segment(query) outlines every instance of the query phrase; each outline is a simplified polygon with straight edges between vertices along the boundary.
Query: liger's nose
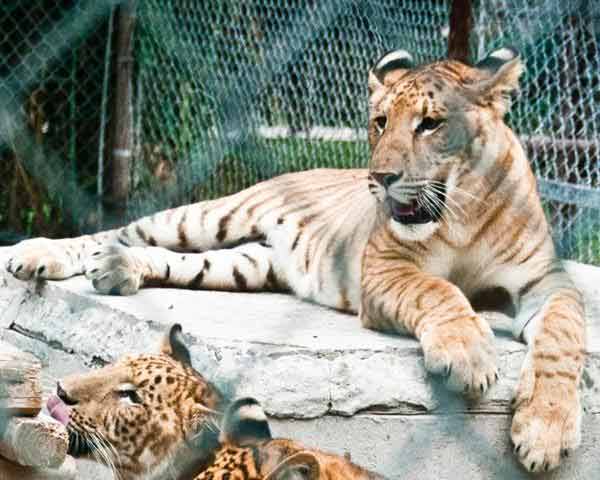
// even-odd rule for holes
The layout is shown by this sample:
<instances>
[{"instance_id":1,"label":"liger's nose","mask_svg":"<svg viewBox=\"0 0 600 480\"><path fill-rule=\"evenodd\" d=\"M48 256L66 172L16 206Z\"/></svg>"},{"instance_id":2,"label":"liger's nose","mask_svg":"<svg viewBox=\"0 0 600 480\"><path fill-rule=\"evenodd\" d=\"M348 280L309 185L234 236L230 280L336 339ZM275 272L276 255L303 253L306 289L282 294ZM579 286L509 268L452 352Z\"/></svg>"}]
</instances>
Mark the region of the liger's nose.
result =
<instances>
[{"instance_id":1,"label":"liger's nose","mask_svg":"<svg viewBox=\"0 0 600 480\"><path fill-rule=\"evenodd\" d=\"M60 384L61 383L57 382L56 395L67 405L72 406L77 404L78 402L69 396Z\"/></svg>"},{"instance_id":2,"label":"liger's nose","mask_svg":"<svg viewBox=\"0 0 600 480\"><path fill-rule=\"evenodd\" d=\"M400 176L396 174L388 172L372 172L371 175L376 181L387 189L394 183L400 179Z\"/></svg>"}]
</instances>

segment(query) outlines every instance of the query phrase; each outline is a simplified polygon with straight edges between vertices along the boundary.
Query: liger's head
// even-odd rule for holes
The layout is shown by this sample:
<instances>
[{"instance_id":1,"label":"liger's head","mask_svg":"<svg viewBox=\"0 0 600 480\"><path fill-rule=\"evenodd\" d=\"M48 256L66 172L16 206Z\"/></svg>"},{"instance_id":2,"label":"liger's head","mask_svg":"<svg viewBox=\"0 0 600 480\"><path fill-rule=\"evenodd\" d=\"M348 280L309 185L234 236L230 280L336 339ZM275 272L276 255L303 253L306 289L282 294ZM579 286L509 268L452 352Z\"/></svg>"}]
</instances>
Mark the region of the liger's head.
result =
<instances>
[{"instance_id":1,"label":"liger's head","mask_svg":"<svg viewBox=\"0 0 600 480\"><path fill-rule=\"evenodd\" d=\"M403 50L388 53L378 60L369 73L370 109L369 127L371 190L384 205L384 209L397 233L407 238L420 238L432 233L448 209L447 198L462 174L477 167L473 164L491 153L485 149L494 141L494 135L503 135L503 118L509 106L510 94L517 89L519 77L523 68L517 52L507 47L494 52L475 66L469 66L457 61L447 60L416 67L409 53Z\"/></svg>"}]
</instances>

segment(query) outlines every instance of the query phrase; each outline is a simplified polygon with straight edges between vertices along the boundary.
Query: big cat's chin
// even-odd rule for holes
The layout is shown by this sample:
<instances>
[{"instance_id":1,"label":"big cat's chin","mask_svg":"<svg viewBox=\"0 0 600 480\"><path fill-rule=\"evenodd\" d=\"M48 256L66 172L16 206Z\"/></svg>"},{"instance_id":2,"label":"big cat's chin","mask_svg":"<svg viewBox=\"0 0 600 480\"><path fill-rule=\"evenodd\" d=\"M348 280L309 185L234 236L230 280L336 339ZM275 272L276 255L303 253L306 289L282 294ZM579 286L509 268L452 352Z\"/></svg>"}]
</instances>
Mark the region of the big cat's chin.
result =
<instances>
[{"instance_id":1,"label":"big cat's chin","mask_svg":"<svg viewBox=\"0 0 600 480\"><path fill-rule=\"evenodd\" d=\"M395 237L401 241L410 241L419 242L424 241L431 237L438 229L440 225L437 221L432 221L417 223L402 223L391 217L389 219L389 227Z\"/></svg>"}]
</instances>

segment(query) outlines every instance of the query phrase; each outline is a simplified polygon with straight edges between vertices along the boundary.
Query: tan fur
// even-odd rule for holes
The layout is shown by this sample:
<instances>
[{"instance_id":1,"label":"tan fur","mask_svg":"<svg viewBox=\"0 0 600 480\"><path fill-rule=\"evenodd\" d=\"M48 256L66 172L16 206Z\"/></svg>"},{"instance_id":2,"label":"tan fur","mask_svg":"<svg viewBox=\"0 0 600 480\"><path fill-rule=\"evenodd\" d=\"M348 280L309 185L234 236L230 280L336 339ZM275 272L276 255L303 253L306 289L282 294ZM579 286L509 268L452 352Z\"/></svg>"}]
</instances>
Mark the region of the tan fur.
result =
<instances>
[{"instance_id":1,"label":"tan fur","mask_svg":"<svg viewBox=\"0 0 600 480\"><path fill-rule=\"evenodd\" d=\"M497 372L492 329L472 308L471 300L492 287L506 290L518 312L513 333L531 346L516 394L512 436L521 462L532 471L554 468L580 441L581 406L577 387L584 362L585 332L582 300L556 258L548 226L538 196L535 179L519 141L502 119L523 67L517 57L495 70L470 67L455 61L444 61L416 68L399 68L381 78L372 72L369 77L370 101L369 141L372 149L369 170L316 170L285 175L254 186L232 196L162 212L115 231L62 241L32 240L18 246L7 267L17 278L62 278L85 272L100 292L131 295L144 286L173 286L196 289L257 290L290 290L300 297L348 312L358 312L366 328L411 334L421 341L427 370L447 376L448 387L478 397L496 382ZM418 224L404 224L393 217L394 202L405 205L414 201L424 202L430 211L439 210L439 220ZM394 183L384 189L381 181L396 174ZM444 188L444 204L432 192ZM426 121L437 123L437 128L422 128Z\"/></svg>"},{"instance_id":2,"label":"tan fur","mask_svg":"<svg viewBox=\"0 0 600 480\"><path fill-rule=\"evenodd\" d=\"M336 480L358 479L369 480L383 479L378 475L367 471L338 456L307 448L301 443L287 439L274 439L260 442L250 447L245 447L232 444L224 444L218 451L212 464L195 478L195 480L206 480L223 479L225 474L230 474L232 478L242 480L274 480L278 478L284 479L289 477L277 475L277 467L288 459L298 454L303 454L311 457L318 465L318 474L307 477L315 480L319 479Z\"/></svg>"}]
</instances>

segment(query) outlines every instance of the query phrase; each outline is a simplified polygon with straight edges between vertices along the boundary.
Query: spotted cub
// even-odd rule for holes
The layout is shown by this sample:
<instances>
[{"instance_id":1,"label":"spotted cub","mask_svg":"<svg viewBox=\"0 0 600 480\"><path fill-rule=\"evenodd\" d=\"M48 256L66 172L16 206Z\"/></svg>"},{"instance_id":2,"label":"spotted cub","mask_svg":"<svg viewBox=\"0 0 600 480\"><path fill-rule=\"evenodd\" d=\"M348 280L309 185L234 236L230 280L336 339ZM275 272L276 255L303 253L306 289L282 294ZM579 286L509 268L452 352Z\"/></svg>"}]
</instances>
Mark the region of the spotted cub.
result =
<instances>
[{"instance_id":1,"label":"spotted cub","mask_svg":"<svg viewBox=\"0 0 600 480\"><path fill-rule=\"evenodd\" d=\"M344 458L309 448L293 440L272 438L267 418L257 401L251 398L238 399L222 411L226 401L217 387L192 368L190 354L181 337L181 326L174 325L162 342L160 353L129 356L101 369L68 377L58 383L56 393L48 399L47 407L51 415L66 426L69 434L69 453L76 457L87 457L108 465L121 480L157 479L196 480L221 479L225 480L376 479L384 478L353 464Z\"/></svg>"}]
</instances>

